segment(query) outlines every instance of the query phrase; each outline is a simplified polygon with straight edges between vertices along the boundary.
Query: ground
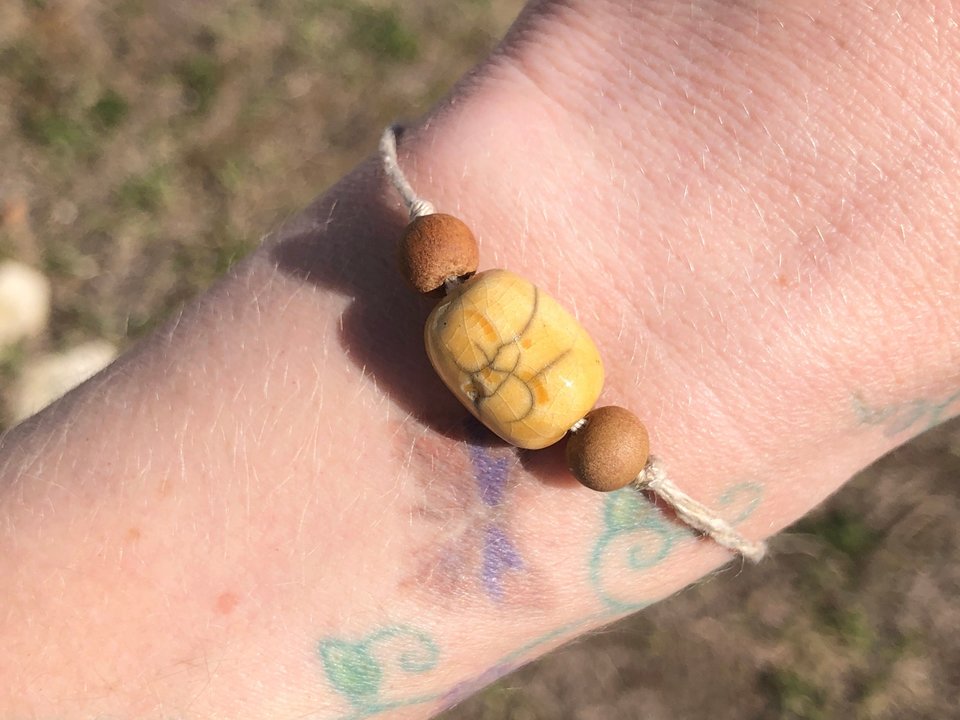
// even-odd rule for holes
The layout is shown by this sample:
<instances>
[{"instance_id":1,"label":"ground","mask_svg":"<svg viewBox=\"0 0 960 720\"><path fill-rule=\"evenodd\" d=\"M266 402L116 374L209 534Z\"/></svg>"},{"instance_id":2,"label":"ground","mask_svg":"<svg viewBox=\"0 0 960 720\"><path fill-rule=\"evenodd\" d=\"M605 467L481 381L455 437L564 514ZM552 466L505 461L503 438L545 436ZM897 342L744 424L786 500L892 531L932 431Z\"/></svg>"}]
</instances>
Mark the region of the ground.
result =
<instances>
[{"instance_id":1,"label":"ground","mask_svg":"<svg viewBox=\"0 0 960 720\"><path fill-rule=\"evenodd\" d=\"M494 43L520 7L517 0L370 2L351 0L216 0L0 0L0 258L16 258L42 271L53 283L52 318L41 336L6 349L0 358L0 383L10 388L33 357L95 339L125 348L207 285L258 242L262 233L298 209L370 151L380 128L390 119L418 114ZM730 569L628 621L573 644L499 683L444 716L445 720L489 719L766 718L960 718L955 699L960 691L960 606L955 601L960 584L957 478L960 473L960 423L929 432L867 470L822 508L777 540L773 557L760 566Z\"/></svg>"}]
</instances>

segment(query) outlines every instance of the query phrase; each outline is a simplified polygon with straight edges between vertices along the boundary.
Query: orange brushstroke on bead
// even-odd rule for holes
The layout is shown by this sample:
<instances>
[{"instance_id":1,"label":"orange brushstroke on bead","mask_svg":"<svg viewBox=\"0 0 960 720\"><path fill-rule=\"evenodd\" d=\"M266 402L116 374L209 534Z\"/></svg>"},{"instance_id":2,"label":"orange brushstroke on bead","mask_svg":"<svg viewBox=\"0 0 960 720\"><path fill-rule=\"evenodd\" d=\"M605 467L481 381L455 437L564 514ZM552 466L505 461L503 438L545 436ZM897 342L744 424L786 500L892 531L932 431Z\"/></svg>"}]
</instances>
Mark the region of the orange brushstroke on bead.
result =
<instances>
[{"instance_id":1,"label":"orange brushstroke on bead","mask_svg":"<svg viewBox=\"0 0 960 720\"><path fill-rule=\"evenodd\" d=\"M467 321L471 323L475 323L481 330L485 337L490 341L496 341L498 337L497 331L486 317L476 310L465 310L464 314Z\"/></svg>"},{"instance_id":2,"label":"orange brushstroke on bead","mask_svg":"<svg viewBox=\"0 0 960 720\"><path fill-rule=\"evenodd\" d=\"M537 379L531 382L531 389L533 390L537 404L545 404L549 399L549 393L545 385L541 379Z\"/></svg>"}]
</instances>

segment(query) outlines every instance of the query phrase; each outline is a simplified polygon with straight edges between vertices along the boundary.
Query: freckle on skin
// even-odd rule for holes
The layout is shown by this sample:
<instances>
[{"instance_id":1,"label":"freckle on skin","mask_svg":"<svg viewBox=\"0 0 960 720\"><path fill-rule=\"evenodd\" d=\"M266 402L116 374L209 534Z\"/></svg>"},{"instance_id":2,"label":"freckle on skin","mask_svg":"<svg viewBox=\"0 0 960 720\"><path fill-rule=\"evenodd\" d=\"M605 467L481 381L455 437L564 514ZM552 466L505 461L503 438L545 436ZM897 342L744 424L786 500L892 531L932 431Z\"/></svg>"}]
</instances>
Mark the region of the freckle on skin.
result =
<instances>
[{"instance_id":1,"label":"freckle on skin","mask_svg":"<svg viewBox=\"0 0 960 720\"><path fill-rule=\"evenodd\" d=\"M139 541L141 537L141 532L139 528L135 527L132 527L127 530L125 537L127 542L132 543Z\"/></svg>"},{"instance_id":2,"label":"freckle on skin","mask_svg":"<svg viewBox=\"0 0 960 720\"><path fill-rule=\"evenodd\" d=\"M215 602L215 609L218 614L224 615L228 615L235 609L239 602L239 598L235 593L229 592L222 592L217 598Z\"/></svg>"}]
</instances>

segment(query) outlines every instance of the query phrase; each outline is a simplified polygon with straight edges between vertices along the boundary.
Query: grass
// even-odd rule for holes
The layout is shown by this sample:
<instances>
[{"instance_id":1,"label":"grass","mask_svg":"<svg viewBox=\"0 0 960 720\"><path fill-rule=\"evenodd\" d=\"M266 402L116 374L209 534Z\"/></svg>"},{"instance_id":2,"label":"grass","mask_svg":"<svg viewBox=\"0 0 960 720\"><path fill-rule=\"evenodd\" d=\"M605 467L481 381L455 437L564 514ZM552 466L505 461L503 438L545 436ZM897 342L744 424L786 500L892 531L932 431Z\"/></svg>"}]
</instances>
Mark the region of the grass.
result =
<instances>
[{"instance_id":1,"label":"grass","mask_svg":"<svg viewBox=\"0 0 960 720\"><path fill-rule=\"evenodd\" d=\"M82 159L96 155L101 150L97 134L112 131L122 123L129 113L129 106L123 95L111 88L107 88L91 103L87 105L77 84L70 83L60 84L56 81L56 68L40 54L37 48L21 42L0 53L0 72L15 82L17 91L9 106L16 109L19 129L25 140L57 154Z\"/></svg>"},{"instance_id":2,"label":"grass","mask_svg":"<svg viewBox=\"0 0 960 720\"><path fill-rule=\"evenodd\" d=\"M778 717L784 720L832 720L827 711L825 692L812 681L791 670L775 669L763 676L762 681L773 701Z\"/></svg>"},{"instance_id":3,"label":"grass","mask_svg":"<svg viewBox=\"0 0 960 720\"><path fill-rule=\"evenodd\" d=\"M23 111L20 117L20 127L25 138L37 144L54 151L78 156L91 154L95 148L95 144L86 125L56 107L34 107Z\"/></svg>"},{"instance_id":4,"label":"grass","mask_svg":"<svg viewBox=\"0 0 960 720\"><path fill-rule=\"evenodd\" d=\"M107 89L90 109L89 114L92 121L101 130L108 131L117 128L128 116L130 109L126 100L118 91L111 89Z\"/></svg>"},{"instance_id":5,"label":"grass","mask_svg":"<svg viewBox=\"0 0 960 720\"><path fill-rule=\"evenodd\" d=\"M29 356L26 341L21 341L5 347L0 347L0 381L4 384L13 382L18 376L21 370L28 360Z\"/></svg>"},{"instance_id":6,"label":"grass","mask_svg":"<svg viewBox=\"0 0 960 720\"><path fill-rule=\"evenodd\" d=\"M215 57L210 54L198 54L179 62L176 68L176 75L182 87L185 102L191 113L195 115L202 115L208 112L213 105L223 79L223 69Z\"/></svg>"},{"instance_id":7,"label":"grass","mask_svg":"<svg viewBox=\"0 0 960 720\"><path fill-rule=\"evenodd\" d=\"M171 185L167 168L159 167L151 170L144 174L127 179L117 190L117 201L122 209L141 211L145 213L155 213L163 209L167 198L171 191Z\"/></svg>"},{"instance_id":8,"label":"grass","mask_svg":"<svg viewBox=\"0 0 960 720\"><path fill-rule=\"evenodd\" d=\"M360 4L350 6L351 30L349 36L350 44L380 62L392 62L409 63L415 60L419 53L419 45L417 37L404 23L397 9L393 7L379 7Z\"/></svg>"},{"instance_id":9,"label":"grass","mask_svg":"<svg viewBox=\"0 0 960 720\"><path fill-rule=\"evenodd\" d=\"M881 536L870 528L859 514L849 513L838 510L831 510L798 523L795 527L795 531L816 535L835 551L853 560L860 559L867 555L877 546Z\"/></svg>"},{"instance_id":10,"label":"grass","mask_svg":"<svg viewBox=\"0 0 960 720\"><path fill-rule=\"evenodd\" d=\"M55 305L49 335L37 347L104 334L121 343L142 335L249 252L276 221L303 205L368 152L386 115L415 114L474 61L478 47L491 46L517 8L517 0L495 0L466 14L443 3L416 5L354 2L350 0L286 0L282 3L199 3L177 12L160 0L108 0L78 7L68 16L60 3L24 3L22 29L0 48L0 128L9 128L0 145L0 206L6 201L5 188L29 187L31 225L21 228L0 227L0 253L38 266L56 280ZM423 17L443 17L450 33L423 35ZM63 201L76 208L65 225L53 209ZM443 66L421 64L425 52L445 59ZM463 36L473 37L476 47L461 49Z\"/></svg>"}]
</instances>

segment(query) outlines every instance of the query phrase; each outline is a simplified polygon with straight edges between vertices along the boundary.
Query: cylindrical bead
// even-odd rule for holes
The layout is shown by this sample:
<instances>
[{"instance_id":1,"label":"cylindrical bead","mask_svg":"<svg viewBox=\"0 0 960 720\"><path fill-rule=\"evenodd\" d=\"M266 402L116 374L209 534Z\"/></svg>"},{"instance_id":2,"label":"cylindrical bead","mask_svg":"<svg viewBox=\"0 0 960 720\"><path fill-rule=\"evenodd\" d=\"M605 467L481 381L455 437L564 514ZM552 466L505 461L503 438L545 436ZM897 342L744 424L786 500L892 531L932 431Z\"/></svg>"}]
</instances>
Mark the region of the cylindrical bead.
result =
<instances>
[{"instance_id":1,"label":"cylindrical bead","mask_svg":"<svg viewBox=\"0 0 960 720\"><path fill-rule=\"evenodd\" d=\"M585 417L585 423L568 437L566 449L567 461L571 471L580 483L591 489L602 492L617 490L631 483L642 471L649 457L649 442L647 430L642 422L630 411L617 406L605 406L591 411Z\"/></svg>"},{"instance_id":2,"label":"cylindrical bead","mask_svg":"<svg viewBox=\"0 0 960 720\"><path fill-rule=\"evenodd\" d=\"M474 235L464 222L451 215L436 213L417 217L406 228L400 243L400 264L402 273L414 288L423 293L429 293L443 286L446 280L473 274L477 269L479 261L479 251Z\"/></svg>"},{"instance_id":3,"label":"cylindrical bead","mask_svg":"<svg viewBox=\"0 0 960 720\"><path fill-rule=\"evenodd\" d=\"M479 273L455 289L439 303L426 321L425 340L428 356L443 381L475 416L506 441L521 448L540 449L556 442L593 406L602 388L604 372L599 352L584 328L554 299L523 278L504 270L490 270Z\"/></svg>"}]
</instances>

